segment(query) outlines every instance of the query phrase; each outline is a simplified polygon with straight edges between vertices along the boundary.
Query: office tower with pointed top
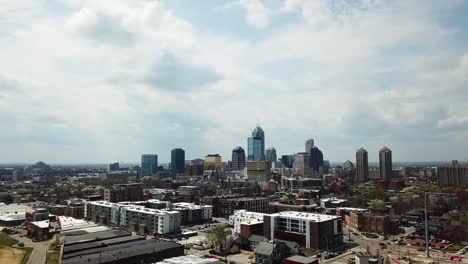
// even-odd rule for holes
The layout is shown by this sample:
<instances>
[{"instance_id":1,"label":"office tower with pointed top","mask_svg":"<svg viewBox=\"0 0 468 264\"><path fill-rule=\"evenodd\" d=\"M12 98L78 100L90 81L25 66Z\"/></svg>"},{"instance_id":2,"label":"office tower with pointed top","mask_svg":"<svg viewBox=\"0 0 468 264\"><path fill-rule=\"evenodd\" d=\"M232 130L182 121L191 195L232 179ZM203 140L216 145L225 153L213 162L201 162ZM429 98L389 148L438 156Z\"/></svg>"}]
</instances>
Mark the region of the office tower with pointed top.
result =
<instances>
[{"instance_id":1,"label":"office tower with pointed top","mask_svg":"<svg viewBox=\"0 0 468 264\"><path fill-rule=\"evenodd\" d=\"M267 150L266 148L266 153L265 157L266 161L276 162L277 161L277 157L276 150L275 148L268 148Z\"/></svg>"},{"instance_id":2,"label":"office tower with pointed top","mask_svg":"<svg viewBox=\"0 0 468 264\"><path fill-rule=\"evenodd\" d=\"M392 152L388 147L384 146L379 152L379 156L380 174L380 180L389 181L392 179L392 172L393 174L392 165Z\"/></svg>"},{"instance_id":3,"label":"office tower with pointed top","mask_svg":"<svg viewBox=\"0 0 468 264\"><path fill-rule=\"evenodd\" d=\"M261 127L257 126L252 132L252 136L248 138L248 160L252 161L257 160L265 160L265 135L263 130Z\"/></svg>"},{"instance_id":4,"label":"office tower with pointed top","mask_svg":"<svg viewBox=\"0 0 468 264\"><path fill-rule=\"evenodd\" d=\"M155 174L156 174L158 166L158 155L154 154L143 154L141 158L141 176L151 176Z\"/></svg>"},{"instance_id":5,"label":"office tower with pointed top","mask_svg":"<svg viewBox=\"0 0 468 264\"><path fill-rule=\"evenodd\" d=\"M172 172L177 174L184 173L185 169L185 152L183 149L179 148L176 148L171 151L171 170Z\"/></svg>"},{"instance_id":6,"label":"office tower with pointed top","mask_svg":"<svg viewBox=\"0 0 468 264\"><path fill-rule=\"evenodd\" d=\"M369 181L368 180L369 171L368 164L368 152L362 147L356 151L356 181L363 182Z\"/></svg>"},{"instance_id":7,"label":"office tower with pointed top","mask_svg":"<svg viewBox=\"0 0 468 264\"><path fill-rule=\"evenodd\" d=\"M245 155L245 151L242 147L238 146L239 147L234 148L232 152L232 170L237 171L242 170L245 168L246 164Z\"/></svg>"}]
</instances>

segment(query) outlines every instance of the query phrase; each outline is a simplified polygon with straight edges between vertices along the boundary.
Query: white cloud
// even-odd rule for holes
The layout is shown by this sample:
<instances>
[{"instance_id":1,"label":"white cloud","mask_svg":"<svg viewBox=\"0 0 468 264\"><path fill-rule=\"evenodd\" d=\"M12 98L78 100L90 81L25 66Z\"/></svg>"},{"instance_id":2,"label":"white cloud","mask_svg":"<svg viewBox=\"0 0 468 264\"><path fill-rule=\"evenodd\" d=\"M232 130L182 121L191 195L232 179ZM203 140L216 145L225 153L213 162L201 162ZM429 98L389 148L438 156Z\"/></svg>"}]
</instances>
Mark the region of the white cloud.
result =
<instances>
[{"instance_id":1,"label":"white cloud","mask_svg":"<svg viewBox=\"0 0 468 264\"><path fill-rule=\"evenodd\" d=\"M282 7L268 6L259 1L237 1L234 5L245 9L245 17L233 17L257 28L271 27L261 38L252 38L223 34L185 18L159 1L94 0L90 1L67 0L69 12L53 17L34 2L24 6L34 12L34 23L24 16L17 27L10 27L10 34L0 41L2 80L15 80L16 91L0 98L0 114L8 128L0 132L0 142L8 149L17 149L21 143L25 152L11 153L0 152L0 158L9 161L33 161L38 159L73 162L124 160L135 161L142 152L157 152L166 161L172 146L186 147L188 158L201 157L207 153L218 152L226 157L234 146L245 145L246 137L258 121L267 132L267 145L277 147L279 153L290 153L301 150L305 139L314 138L330 160L350 159L358 145L375 148L384 143L400 147L408 143L412 150L397 156L396 160L419 159L415 146L422 146L418 142L431 139L447 142L445 149L434 151L429 144L423 145L425 153L444 153L430 159L447 158L452 149L467 148L454 136L453 128L459 133L467 130L465 104L468 94L463 90L467 83L468 61L465 50L450 45L457 40L456 31L439 22L440 9L450 11L453 6L435 0L423 5L414 1L357 1L351 6L345 1L286 1ZM149 85L141 80L146 75L156 77L157 85ZM284 22L281 12L300 18ZM200 76L206 73L210 81L193 78L193 70ZM60 144L67 147L67 155L61 155ZM173 54L175 59L171 62L163 54ZM175 84L182 84L183 88L174 93ZM161 82L170 84L161 89Z\"/></svg>"}]
</instances>

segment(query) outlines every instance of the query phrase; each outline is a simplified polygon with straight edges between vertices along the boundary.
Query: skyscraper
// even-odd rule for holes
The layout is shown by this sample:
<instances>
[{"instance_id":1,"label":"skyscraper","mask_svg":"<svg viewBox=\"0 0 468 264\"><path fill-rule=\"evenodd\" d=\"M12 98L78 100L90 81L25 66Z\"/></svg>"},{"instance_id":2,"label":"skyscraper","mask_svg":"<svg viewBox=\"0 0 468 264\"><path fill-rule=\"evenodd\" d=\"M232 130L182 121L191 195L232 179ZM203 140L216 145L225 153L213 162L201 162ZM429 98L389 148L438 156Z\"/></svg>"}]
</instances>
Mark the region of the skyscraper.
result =
<instances>
[{"instance_id":1,"label":"skyscraper","mask_svg":"<svg viewBox=\"0 0 468 264\"><path fill-rule=\"evenodd\" d=\"M183 149L179 148L176 148L171 151L171 171L178 174L181 173L183 173L185 170L185 152Z\"/></svg>"},{"instance_id":2,"label":"skyscraper","mask_svg":"<svg viewBox=\"0 0 468 264\"><path fill-rule=\"evenodd\" d=\"M380 175L380 180L390 181L392 178L392 153L390 149L385 146L379 151L379 155Z\"/></svg>"},{"instance_id":3,"label":"skyscraper","mask_svg":"<svg viewBox=\"0 0 468 264\"><path fill-rule=\"evenodd\" d=\"M266 161L276 162L277 161L277 157L276 150L275 148L268 148L267 150L266 148L266 153L265 157Z\"/></svg>"},{"instance_id":4,"label":"skyscraper","mask_svg":"<svg viewBox=\"0 0 468 264\"><path fill-rule=\"evenodd\" d=\"M242 170L244 169L246 164L245 155L245 151L242 147L238 146L239 147L234 148L232 152L232 169L235 170Z\"/></svg>"},{"instance_id":5,"label":"skyscraper","mask_svg":"<svg viewBox=\"0 0 468 264\"><path fill-rule=\"evenodd\" d=\"M313 169L316 172L318 172L321 166L322 167L324 165L323 154L321 150L317 147L316 146L312 147L308 153L309 155L308 159L308 163L309 167Z\"/></svg>"},{"instance_id":6,"label":"skyscraper","mask_svg":"<svg viewBox=\"0 0 468 264\"><path fill-rule=\"evenodd\" d=\"M261 127L257 126L252 132L252 137L248 137L248 159L251 160L265 160L265 136L264 132Z\"/></svg>"},{"instance_id":7,"label":"skyscraper","mask_svg":"<svg viewBox=\"0 0 468 264\"><path fill-rule=\"evenodd\" d=\"M154 154L143 154L141 158L141 169L142 175L140 176L151 176L155 174L156 174L158 166L158 155Z\"/></svg>"},{"instance_id":8,"label":"skyscraper","mask_svg":"<svg viewBox=\"0 0 468 264\"><path fill-rule=\"evenodd\" d=\"M262 152L262 142L261 138L253 137L249 137L248 140L248 159L249 161L262 160L263 157Z\"/></svg>"},{"instance_id":9,"label":"skyscraper","mask_svg":"<svg viewBox=\"0 0 468 264\"><path fill-rule=\"evenodd\" d=\"M114 163L109 164L108 169L108 171L117 171L121 168L120 167L118 162Z\"/></svg>"},{"instance_id":10,"label":"skyscraper","mask_svg":"<svg viewBox=\"0 0 468 264\"><path fill-rule=\"evenodd\" d=\"M306 141L305 144L305 152L309 153L310 151L314 146L314 139L310 139Z\"/></svg>"},{"instance_id":11,"label":"skyscraper","mask_svg":"<svg viewBox=\"0 0 468 264\"><path fill-rule=\"evenodd\" d=\"M368 164L368 151L363 148L361 148L356 151L356 167L357 165L356 172L356 181L365 182L368 180L369 171Z\"/></svg>"}]
</instances>

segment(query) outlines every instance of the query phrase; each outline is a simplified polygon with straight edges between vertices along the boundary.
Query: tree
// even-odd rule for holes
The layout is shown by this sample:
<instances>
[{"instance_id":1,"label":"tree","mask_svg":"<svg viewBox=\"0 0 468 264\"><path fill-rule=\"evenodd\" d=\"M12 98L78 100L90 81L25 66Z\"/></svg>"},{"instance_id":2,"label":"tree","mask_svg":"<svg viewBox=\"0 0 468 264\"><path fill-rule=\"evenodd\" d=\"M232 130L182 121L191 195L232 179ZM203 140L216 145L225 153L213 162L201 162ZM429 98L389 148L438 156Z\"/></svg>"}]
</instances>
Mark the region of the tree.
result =
<instances>
[{"instance_id":1,"label":"tree","mask_svg":"<svg viewBox=\"0 0 468 264\"><path fill-rule=\"evenodd\" d=\"M30 193L26 195L26 199L30 202L34 201L33 200L33 198L32 193L31 195Z\"/></svg>"},{"instance_id":2,"label":"tree","mask_svg":"<svg viewBox=\"0 0 468 264\"><path fill-rule=\"evenodd\" d=\"M374 199L370 201L369 204L371 208L382 208L384 206L384 202L382 200L378 199Z\"/></svg>"},{"instance_id":3,"label":"tree","mask_svg":"<svg viewBox=\"0 0 468 264\"><path fill-rule=\"evenodd\" d=\"M222 242L227 240L227 238L231 233L229 229L228 228L227 230L225 225L218 225L213 228L212 228L210 233L207 238L210 244L214 246L215 250L219 252L221 251L220 248Z\"/></svg>"}]
</instances>

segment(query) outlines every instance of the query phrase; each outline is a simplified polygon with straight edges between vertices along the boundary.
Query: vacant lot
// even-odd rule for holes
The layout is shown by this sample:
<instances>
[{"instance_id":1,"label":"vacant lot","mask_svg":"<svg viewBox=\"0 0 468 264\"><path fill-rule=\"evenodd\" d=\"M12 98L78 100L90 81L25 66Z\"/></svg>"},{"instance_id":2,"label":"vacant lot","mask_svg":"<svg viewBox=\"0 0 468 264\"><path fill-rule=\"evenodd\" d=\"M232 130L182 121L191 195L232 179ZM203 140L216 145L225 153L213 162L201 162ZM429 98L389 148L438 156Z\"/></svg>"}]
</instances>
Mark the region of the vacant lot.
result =
<instances>
[{"instance_id":1,"label":"vacant lot","mask_svg":"<svg viewBox=\"0 0 468 264\"><path fill-rule=\"evenodd\" d=\"M17 264L26 263L27 259L30 255L32 249L29 248L25 249L21 249L10 247L13 245L17 243L18 241L9 237L7 234L0 232L0 263Z\"/></svg>"}]
</instances>

